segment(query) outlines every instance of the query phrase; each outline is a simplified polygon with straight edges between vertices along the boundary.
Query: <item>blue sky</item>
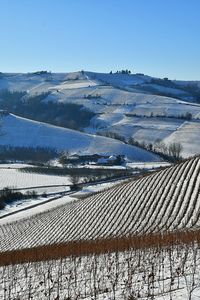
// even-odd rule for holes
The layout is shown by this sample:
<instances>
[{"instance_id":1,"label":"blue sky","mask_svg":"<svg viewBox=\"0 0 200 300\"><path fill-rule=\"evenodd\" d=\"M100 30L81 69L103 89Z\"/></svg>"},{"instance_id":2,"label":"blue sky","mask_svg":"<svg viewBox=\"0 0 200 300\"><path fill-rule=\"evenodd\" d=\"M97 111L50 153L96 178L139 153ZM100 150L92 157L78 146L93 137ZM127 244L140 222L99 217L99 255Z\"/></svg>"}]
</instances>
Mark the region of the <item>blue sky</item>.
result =
<instances>
[{"instance_id":1,"label":"blue sky","mask_svg":"<svg viewBox=\"0 0 200 300\"><path fill-rule=\"evenodd\" d=\"M29 72L39 70L46 70L58 72L76 71L82 69L103 72L127 68L135 72L140 72L150 75L175 79L195 79L200 80L200 0L0 0L0 72Z\"/></svg>"}]
</instances>

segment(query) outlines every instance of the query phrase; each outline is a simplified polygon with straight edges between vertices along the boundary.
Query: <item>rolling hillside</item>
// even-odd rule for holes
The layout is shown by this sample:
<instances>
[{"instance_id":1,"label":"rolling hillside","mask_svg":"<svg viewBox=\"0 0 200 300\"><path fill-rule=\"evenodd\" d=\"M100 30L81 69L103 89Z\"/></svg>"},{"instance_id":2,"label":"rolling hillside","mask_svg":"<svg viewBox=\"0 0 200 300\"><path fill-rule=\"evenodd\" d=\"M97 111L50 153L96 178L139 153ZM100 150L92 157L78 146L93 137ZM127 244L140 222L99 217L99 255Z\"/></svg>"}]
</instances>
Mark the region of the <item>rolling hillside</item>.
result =
<instances>
[{"instance_id":1,"label":"rolling hillside","mask_svg":"<svg viewBox=\"0 0 200 300\"><path fill-rule=\"evenodd\" d=\"M0 73L0 89L7 89L17 91L26 91L31 94L40 93L48 89L53 90L61 90L96 86L100 85L111 86L137 92L137 93L156 94L165 96L167 94L173 97L188 101L195 101L195 97L192 94L192 90L187 87L200 87L200 81L184 81L163 79L152 77L147 75L141 74L101 73L83 71L79 72L61 73L54 73L43 71L38 72L28 73L27 74L21 73Z\"/></svg>"},{"instance_id":2,"label":"rolling hillside","mask_svg":"<svg viewBox=\"0 0 200 300\"><path fill-rule=\"evenodd\" d=\"M174 166L137 180L114 187L104 192L98 193L88 198L71 203L32 217L8 224L5 224L0 227L0 251L28 248L44 245L66 242L79 241L131 236L136 235L141 236L148 233L164 232L168 231L192 229L198 229L200 224L200 158L198 157L186 161Z\"/></svg>"},{"instance_id":3,"label":"rolling hillside","mask_svg":"<svg viewBox=\"0 0 200 300\"><path fill-rule=\"evenodd\" d=\"M80 129L86 133L91 134L113 132L119 134L127 140L132 138L141 143L155 144L159 139L167 144L174 141L183 143L183 157L189 157L200 153L199 149L200 145L198 135L200 123L200 105L197 98L193 97L191 93L194 92L198 94L199 82L175 81L153 78L149 76L138 74L129 75L127 74L111 74L88 72L82 72L66 73L60 74L36 72L28 74L1 74L0 79L0 90L7 89L11 91L25 91L20 101L12 104L13 109L8 111L18 114L15 110L16 105L20 105L20 102L24 103L33 97L37 97L41 95L41 104L47 103L62 104L76 104L92 113L93 117L88 119L89 126L83 125ZM48 108L48 104L46 111L43 106L42 112L38 110L35 119L45 122L52 113ZM54 125L60 117L59 113L55 117ZM23 107L20 115L23 116ZM34 119L34 115L29 118ZM65 124L64 119L61 124Z\"/></svg>"},{"instance_id":4,"label":"rolling hillside","mask_svg":"<svg viewBox=\"0 0 200 300\"><path fill-rule=\"evenodd\" d=\"M34 121L19 117L12 114L2 117L0 145L6 145L22 147L43 147L55 149L59 151L68 150L71 154L75 153L83 155L84 154L96 154L94 153L110 155L125 155L130 161L160 161L159 157L149 152L136 147L127 145L119 141L113 139L87 134L73 130L54 126L39 122Z\"/></svg>"},{"instance_id":5,"label":"rolling hillside","mask_svg":"<svg viewBox=\"0 0 200 300\"><path fill-rule=\"evenodd\" d=\"M183 148L182 157L189 157L200 153L200 144L198 134L200 123L199 117L200 115L200 104L187 102L177 99L178 95L175 93L171 95L175 98L165 96L159 91L156 96L152 91L146 92L144 90L128 89L123 89L134 79L136 87L141 76L115 74L117 75L87 73L91 78L97 82L103 82L102 84L76 89L66 89L61 92L57 90L47 97L46 101L58 101L62 103L75 103L82 105L96 114L91 120L90 126L84 129L85 132L92 133L102 132L100 133L113 132L121 135L127 140L131 137L140 142L150 143L155 144L159 139L167 144L174 141L182 142ZM190 127L190 134L187 132ZM186 116L190 116L188 120Z\"/></svg>"}]
</instances>

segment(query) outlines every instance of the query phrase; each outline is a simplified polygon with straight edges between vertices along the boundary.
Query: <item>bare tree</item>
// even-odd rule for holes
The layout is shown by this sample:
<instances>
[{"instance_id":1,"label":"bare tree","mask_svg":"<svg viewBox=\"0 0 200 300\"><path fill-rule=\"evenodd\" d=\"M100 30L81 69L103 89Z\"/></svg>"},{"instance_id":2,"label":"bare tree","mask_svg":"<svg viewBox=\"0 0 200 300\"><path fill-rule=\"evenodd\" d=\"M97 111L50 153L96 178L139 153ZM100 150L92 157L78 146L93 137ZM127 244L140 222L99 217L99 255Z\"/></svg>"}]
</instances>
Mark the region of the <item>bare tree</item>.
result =
<instances>
[{"instance_id":1,"label":"bare tree","mask_svg":"<svg viewBox=\"0 0 200 300\"><path fill-rule=\"evenodd\" d=\"M169 155L173 157L174 159L179 160L180 160L181 156L181 153L183 149L183 147L180 142L174 142L170 143L170 144L168 148L168 151Z\"/></svg>"},{"instance_id":2,"label":"bare tree","mask_svg":"<svg viewBox=\"0 0 200 300\"><path fill-rule=\"evenodd\" d=\"M165 154L165 156L168 152L168 148L164 142L159 139L157 140L156 141L154 147L154 151Z\"/></svg>"},{"instance_id":3,"label":"bare tree","mask_svg":"<svg viewBox=\"0 0 200 300\"><path fill-rule=\"evenodd\" d=\"M63 165L61 166L65 166L68 162L69 156L70 155L68 150L63 151L60 155L59 159L59 163Z\"/></svg>"},{"instance_id":4,"label":"bare tree","mask_svg":"<svg viewBox=\"0 0 200 300\"><path fill-rule=\"evenodd\" d=\"M80 181L80 176L77 174L73 173L69 176L70 178L70 179L72 186L71 184L71 189L74 190L78 188L78 185Z\"/></svg>"}]
</instances>

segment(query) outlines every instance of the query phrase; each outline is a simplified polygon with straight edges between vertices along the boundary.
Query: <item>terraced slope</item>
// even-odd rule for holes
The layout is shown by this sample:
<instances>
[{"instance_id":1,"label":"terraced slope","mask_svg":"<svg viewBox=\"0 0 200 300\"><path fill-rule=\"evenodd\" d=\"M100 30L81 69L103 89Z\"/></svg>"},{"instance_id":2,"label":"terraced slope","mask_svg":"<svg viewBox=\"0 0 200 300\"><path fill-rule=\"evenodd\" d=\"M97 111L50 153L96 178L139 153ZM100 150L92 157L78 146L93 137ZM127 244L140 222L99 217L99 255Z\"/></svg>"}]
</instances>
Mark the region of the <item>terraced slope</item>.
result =
<instances>
[{"instance_id":1,"label":"terraced slope","mask_svg":"<svg viewBox=\"0 0 200 300\"><path fill-rule=\"evenodd\" d=\"M35 216L30 218L0 226L0 251L18 249L63 242L96 239L101 238L125 236L170 230L192 228L199 228L200 222L200 158L198 157L185 161L178 165L152 174L152 175L118 186L106 191L75 202Z\"/></svg>"}]
</instances>

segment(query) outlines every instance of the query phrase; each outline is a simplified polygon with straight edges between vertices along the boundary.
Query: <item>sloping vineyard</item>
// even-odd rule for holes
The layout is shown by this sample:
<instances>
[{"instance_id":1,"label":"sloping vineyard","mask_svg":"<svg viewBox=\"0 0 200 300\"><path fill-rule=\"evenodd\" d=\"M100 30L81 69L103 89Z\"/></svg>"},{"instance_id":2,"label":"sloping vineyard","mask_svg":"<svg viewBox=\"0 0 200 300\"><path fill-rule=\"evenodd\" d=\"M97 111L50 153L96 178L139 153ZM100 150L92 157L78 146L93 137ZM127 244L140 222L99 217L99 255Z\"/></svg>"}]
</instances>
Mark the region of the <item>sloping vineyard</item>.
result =
<instances>
[{"instance_id":1,"label":"sloping vineyard","mask_svg":"<svg viewBox=\"0 0 200 300\"><path fill-rule=\"evenodd\" d=\"M93 299L98 300L137 300L141 299L146 300L150 299L161 300L194 300L199 299L200 285L199 269L200 259L200 255L199 244L183 245L169 247L161 249L156 248L148 249L134 249L122 252L105 253L100 255L95 254L86 256L71 256L56 260L36 262L28 262L23 264L19 264L0 267L0 299L12 299L29 300L34 299L41 300L89 300Z\"/></svg>"},{"instance_id":2,"label":"sloping vineyard","mask_svg":"<svg viewBox=\"0 0 200 300\"><path fill-rule=\"evenodd\" d=\"M121 185L78 201L71 203L32 217L0 226L0 250L1 252L53 244L65 243L75 241L92 240L136 235L185 229L198 229L200 224L200 158L196 157L169 168L162 171L156 172L148 176Z\"/></svg>"}]
</instances>

